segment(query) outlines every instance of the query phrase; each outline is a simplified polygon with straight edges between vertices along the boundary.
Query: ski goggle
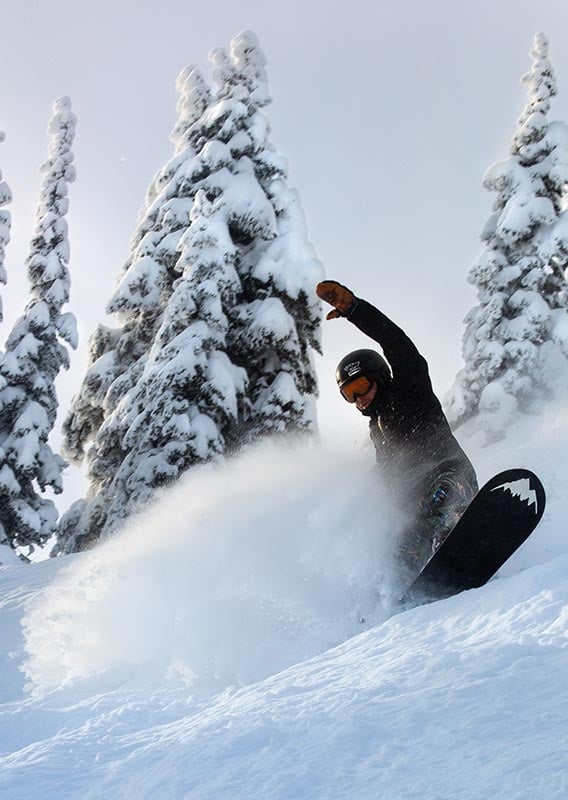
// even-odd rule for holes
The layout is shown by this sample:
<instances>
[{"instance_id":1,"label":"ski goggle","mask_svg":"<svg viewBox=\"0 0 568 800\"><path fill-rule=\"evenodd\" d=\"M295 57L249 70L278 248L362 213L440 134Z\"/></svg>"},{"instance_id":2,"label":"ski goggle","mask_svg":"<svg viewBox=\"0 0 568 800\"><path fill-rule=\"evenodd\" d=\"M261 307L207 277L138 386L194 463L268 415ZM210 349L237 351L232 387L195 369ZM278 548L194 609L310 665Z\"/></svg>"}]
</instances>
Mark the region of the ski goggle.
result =
<instances>
[{"instance_id":1,"label":"ski goggle","mask_svg":"<svg viewBox=\"0 0 568 800\"><path fill-rule=\"evenodd\" d=\"M366 376L360 376L342 387L340 390L345 400L350 403L354 403L358 397L367 393L371 388L373 384Z\"/></svg>"}]
</instances>

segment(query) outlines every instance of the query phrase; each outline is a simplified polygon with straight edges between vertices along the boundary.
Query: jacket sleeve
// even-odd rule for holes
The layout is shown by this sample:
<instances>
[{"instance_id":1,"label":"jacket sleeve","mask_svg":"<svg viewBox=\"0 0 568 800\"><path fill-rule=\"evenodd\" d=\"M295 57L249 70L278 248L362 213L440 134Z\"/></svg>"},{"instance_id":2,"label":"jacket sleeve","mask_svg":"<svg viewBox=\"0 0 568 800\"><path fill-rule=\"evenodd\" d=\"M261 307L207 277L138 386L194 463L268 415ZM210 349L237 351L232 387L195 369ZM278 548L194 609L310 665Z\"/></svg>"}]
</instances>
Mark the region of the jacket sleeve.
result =
<instances>
[{"instance_id":1,"label":"jacket sleeve","mask_svg":"<svg viewBox=\"0 0 568 800\"><path fill-rule=\"evenodd\" d=\"M426 360L419 352L414 344L404 331L391 321L386 315L364 300L357 298L345 317L364 333L380 345L396 379L409 385L426 388L432 390Z\"/></svg>"}]
</instances>

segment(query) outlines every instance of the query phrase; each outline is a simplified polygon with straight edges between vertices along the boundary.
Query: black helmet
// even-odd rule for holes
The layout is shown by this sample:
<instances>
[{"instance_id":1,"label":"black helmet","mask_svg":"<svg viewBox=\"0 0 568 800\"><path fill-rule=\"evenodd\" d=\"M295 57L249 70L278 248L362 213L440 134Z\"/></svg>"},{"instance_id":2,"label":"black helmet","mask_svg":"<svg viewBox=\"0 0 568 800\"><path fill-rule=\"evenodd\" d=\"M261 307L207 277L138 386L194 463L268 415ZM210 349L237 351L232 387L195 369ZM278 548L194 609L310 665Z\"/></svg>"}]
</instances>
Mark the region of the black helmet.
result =
<instances>
[{"instance_id":1,"label":"black helmet","mask_svg":"<svg viewBox=\"0 0 568 800\"><path fill-rule=\"evenodd\" d=\"M336 369L335 375L337 384L340 390L347 384L359 376L364 376L374 380L380 388L384 388L391 380L391 374L388 366L384 358L375 351L370 349L359 349L348 354L340 361Z\"/></svg>"}]
</instances>

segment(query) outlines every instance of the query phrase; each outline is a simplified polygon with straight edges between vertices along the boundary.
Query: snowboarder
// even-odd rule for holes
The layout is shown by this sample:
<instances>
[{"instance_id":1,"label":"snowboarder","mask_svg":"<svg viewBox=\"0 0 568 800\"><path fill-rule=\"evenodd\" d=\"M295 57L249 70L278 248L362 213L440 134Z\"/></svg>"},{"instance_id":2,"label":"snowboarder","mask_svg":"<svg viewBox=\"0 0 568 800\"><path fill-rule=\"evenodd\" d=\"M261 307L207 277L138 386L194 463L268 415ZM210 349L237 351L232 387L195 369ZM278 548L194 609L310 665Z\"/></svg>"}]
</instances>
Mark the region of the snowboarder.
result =
<instances>
[{"instance_id":1,"label":"snowboarder","mask_svg":"<svg viewBox=\"0 0 568 800\"><path fill-rule=\"evenodd\" d=\"M433 390L426 361L406 334L380 311L336 281L323 281L316 286L316 295L334 307L326 319L344 317L381 346L386 359L374 350L362 349L351 352L340 361L336 371L336 381L342 396L369 419L370 436L376 451L377 465L389 490L393 491L400 505L410 515L401 546L401 554L410 569L420 569L454 526L478 490L477 478L473 466L453 435L440 403Z\"/></svg>"}]
</instances>

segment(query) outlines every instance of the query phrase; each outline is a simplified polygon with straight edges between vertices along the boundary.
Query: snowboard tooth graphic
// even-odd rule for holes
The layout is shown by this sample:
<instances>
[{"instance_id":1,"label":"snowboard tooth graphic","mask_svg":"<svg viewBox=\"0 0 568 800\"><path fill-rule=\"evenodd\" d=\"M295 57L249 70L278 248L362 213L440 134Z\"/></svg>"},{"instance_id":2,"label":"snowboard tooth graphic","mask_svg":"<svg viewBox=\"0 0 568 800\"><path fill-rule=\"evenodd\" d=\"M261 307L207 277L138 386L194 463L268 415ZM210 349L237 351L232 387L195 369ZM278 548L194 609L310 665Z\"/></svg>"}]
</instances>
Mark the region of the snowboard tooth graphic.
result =
<instances>
[{"instance_id":1,"label":"snowboard tooth graphic","mask_svg":"<svg viewBox=\"0 0 568 800\"><path fill-rule=\"evenodd\" d=\"M538 514L538 504L536 492L531 488L529 479L525 478L513 482L505 483L494 488L492 491L496 491L500 489L504 491L509 491L513 497L517 497L521 500L527 502L529 506L534 504L535 508L535 514Z\"/></svg>"}]
</instances>

